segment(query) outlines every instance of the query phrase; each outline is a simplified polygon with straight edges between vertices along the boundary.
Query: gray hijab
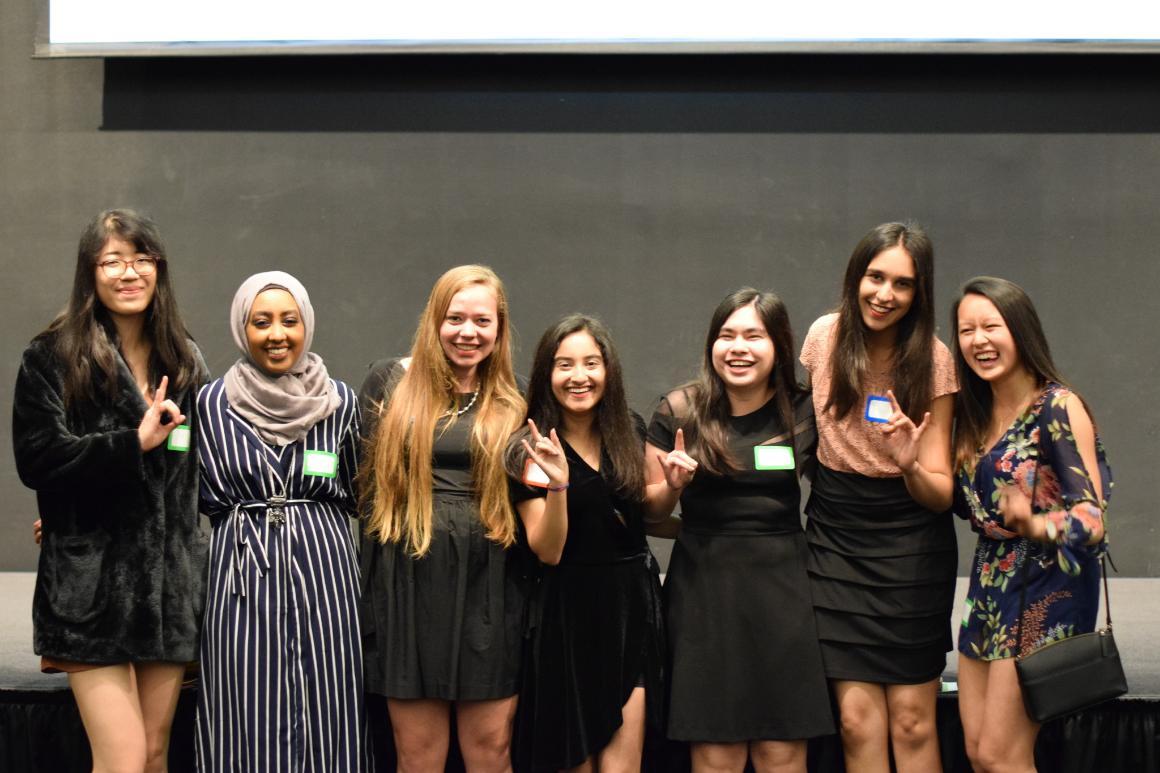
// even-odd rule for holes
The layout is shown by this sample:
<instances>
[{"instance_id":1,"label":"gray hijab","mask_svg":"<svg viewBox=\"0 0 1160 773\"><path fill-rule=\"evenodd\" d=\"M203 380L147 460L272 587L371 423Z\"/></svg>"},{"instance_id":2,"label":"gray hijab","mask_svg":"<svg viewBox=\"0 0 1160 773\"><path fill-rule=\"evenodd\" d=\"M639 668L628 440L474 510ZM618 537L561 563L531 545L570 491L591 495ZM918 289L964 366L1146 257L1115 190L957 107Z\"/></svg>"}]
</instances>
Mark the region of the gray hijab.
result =
<instances>
[{"instance_id":1,"label":"gray hijab","mask_svg":"<svg viewBox=\"0 0 1160 773\"><path fill-rule=\"evenodd\" d=\"M251 424L265 442L278 446L288 445L303 439L312 427L332 414L341 402L321 358L310 351L314 330L314 313L306 289L297 279L285 272L271 271L255 274L244 281L235 294L230 310L230 329L235 343L243 355L225 374L224 381L227 399L232 408ZM285 289L295 300L305 329L302 350L292 368L286 374L271 376L257 366L250 355L246 332L249 314L256 297L263 291L272 288Z\"/></svg>"}]
</instances>

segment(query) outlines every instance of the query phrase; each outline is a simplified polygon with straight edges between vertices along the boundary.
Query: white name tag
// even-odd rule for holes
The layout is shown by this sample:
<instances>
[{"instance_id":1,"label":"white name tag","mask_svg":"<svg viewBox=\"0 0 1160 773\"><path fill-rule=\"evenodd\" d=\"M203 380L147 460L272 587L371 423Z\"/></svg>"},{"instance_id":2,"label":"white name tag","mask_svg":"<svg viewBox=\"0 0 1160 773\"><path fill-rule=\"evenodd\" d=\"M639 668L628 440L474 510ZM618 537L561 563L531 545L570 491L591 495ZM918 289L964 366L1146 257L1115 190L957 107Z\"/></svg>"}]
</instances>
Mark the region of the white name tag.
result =
<instances>
[{"instance_id":1,"label":"white name tag","mask_svg":"<svg viewBox=\"0 0 1160 773\"><path fill-rule=\"evenodd\" d=\"M172 430L168 436L167 447L169 450L181 452L188 452L191 446L192 433L190 425L179 425Z\"/></svg>"},{"instance_id":2,"label":"white name tag","mask_svg":"<svg viewBox=\"0 0 1160 773\"><path fill-rule=\"evenodd\" d=\"M768 445L754 446L754 465L756 470L791 470L795 468L795 463L793 450L790 446Z\"/></svg>"},{"instance_id":3,"label":"white name tag","mask_svg":"<svg viewBox=\"0 0 1160 773\"><path fill-rule=\"evenodd\" d=\"M303 475L334 478L336 476L338 465L338 456L331 452L312 450L307 450L304 456Z\"/></svg>"},{"instance_id":4,"label":"white name tag","mask_svg":"<svg viewBox=\"0 0 1160 773\"><path fill-rule=\"evenodd\" d=\"M527 485L544 488L548 487L550 483L550 479L540 466L530 459L528 459L526 464L522 481Z\"/></svg>"},{"instance_id":5,"label":"white name tag","mask_svg":"<svg viewBox=\"0 0 1160 773\"><path fill-rule=\"evenodd\" d=\"M887 423L894 412L889 398L881 396L868 396L865 413L865 419L870 422Z\"/></svg>"}]
</instances>

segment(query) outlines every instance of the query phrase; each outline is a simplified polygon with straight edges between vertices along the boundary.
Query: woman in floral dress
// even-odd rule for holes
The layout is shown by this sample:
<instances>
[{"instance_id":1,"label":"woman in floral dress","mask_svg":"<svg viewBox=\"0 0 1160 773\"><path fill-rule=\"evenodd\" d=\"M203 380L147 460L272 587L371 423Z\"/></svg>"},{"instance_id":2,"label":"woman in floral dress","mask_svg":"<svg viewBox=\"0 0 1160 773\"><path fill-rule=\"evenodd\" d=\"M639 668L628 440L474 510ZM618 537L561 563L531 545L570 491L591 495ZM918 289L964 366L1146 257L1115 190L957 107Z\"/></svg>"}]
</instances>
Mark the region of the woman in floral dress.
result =
<instances>
[{"instance_id":1,"label":"woman in floral dress","mask_svg":"<svg viewBox=\"0 0 1160 773\"><path fill-rule=\"evenodd\" d=\"M968 519L979 536L959 638L960 711L968 755L976 772L996 769L1034 771L1034 746L1039 727L1024 710L1014 657L1050 642L1093 630L1099 605L1100 557L1106 546L1103 515L1112 480L1091 416L1082 399L1065 386L1055 367L1036 312L1025 292L1010 281L980 276L967 282L951 312L957 333L954 350L961 390L956 404L956 514Z\"/></svg>"}]
</instances>

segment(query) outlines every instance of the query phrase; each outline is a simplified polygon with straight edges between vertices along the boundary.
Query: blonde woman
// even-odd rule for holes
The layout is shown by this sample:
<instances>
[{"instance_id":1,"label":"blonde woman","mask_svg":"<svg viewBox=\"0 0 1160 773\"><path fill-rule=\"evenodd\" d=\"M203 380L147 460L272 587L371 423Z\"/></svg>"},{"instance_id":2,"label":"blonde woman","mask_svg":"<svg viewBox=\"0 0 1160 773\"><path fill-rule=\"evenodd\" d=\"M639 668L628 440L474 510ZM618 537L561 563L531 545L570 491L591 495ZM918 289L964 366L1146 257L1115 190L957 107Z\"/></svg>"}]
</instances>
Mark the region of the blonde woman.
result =
<instances>
[{"instance_id":1,"label":"blonde woman","mask_svg":"<svg viewBox=\"0 0 1160 773\"><path fill-rule=\"evenodd\" d=\"M513 373L507 300L501 281L488 267L469 265L451 269L437 280L422 314L409 357L375 363L360 392L369 441L362 471L362 494L367 520L363 558L365 661L368 690L386 696L401 771L443 770L448 749L451 711L454 705L460 749L469 771L509 771L511 727L515 710L524 596L516 570L516 517L509 500L504 459L508 438L524 419L525 407Z\"/></svg>"}]
</instances>

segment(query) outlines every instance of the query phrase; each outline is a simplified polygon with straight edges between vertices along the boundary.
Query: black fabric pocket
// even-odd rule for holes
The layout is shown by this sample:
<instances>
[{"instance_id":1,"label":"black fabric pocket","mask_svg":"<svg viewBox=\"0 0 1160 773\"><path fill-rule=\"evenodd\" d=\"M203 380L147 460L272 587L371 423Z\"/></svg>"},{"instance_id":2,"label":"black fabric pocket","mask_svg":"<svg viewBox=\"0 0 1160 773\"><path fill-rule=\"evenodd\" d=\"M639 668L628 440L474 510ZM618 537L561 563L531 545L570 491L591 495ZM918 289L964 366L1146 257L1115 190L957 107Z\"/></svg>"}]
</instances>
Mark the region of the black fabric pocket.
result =
<instances>
[{"instance_id":1,"label":"black fabric pocket","mask_svg":"<svg viewBox=\"0 0 1160 773\"><path fill-rule=\"evenodd\" d=\"M99 616L107 606L108 596L105 590L104 567L109 538L104 532L81 536L59 536L45 541L45 547L49 552L45 566L49 571L45 589L48 602L55 616L62 621L73 623L85 623Z\"/></svg>"}]
</instances>

